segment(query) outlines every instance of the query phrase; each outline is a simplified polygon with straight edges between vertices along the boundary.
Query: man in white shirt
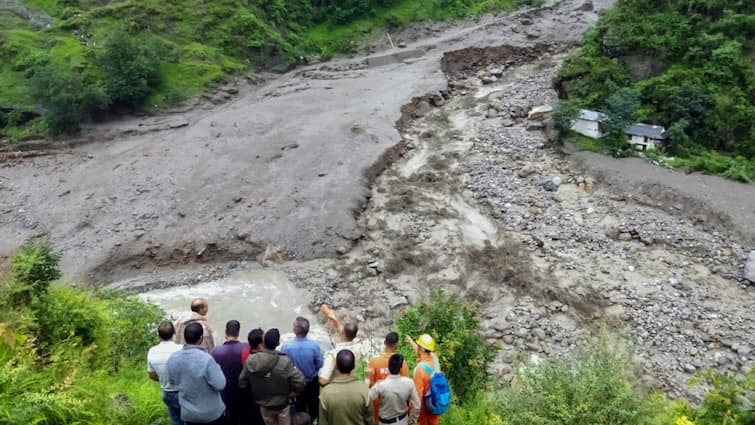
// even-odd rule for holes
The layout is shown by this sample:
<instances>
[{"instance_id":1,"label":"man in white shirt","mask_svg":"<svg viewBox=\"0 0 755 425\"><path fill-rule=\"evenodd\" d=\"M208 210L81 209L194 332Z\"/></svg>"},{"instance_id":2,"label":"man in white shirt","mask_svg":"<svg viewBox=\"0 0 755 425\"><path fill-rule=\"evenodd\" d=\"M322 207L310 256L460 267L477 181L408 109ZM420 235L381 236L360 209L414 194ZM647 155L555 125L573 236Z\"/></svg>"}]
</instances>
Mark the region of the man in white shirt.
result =
<instances>
[{"instance_id":1,"label":"man in white shirt","mask_svg":"<svg viewBox=\"0 0 755 425\"><path fill-rule=\"evenodd\" d=\"M147 357L147 369L149 376L152 380L159 381L163 394L163 400L167 407L172 425L182 425L185 423L181 419L179 402L177 389L171 387L167 378L166 365L171 355L176 352L181 350L183 346L173 342L175 331L172 321L166 320L161 322L158 328L158 332L161 342L149 349Z\"/></svg>"},{"instance_id":2,"label":"man in white shirt","mask_svg":"<svg viewBox=\"0 0 755 425\"><path fill-rule=\"evenodd\" d=\"M352 321L343 322L338 319L335 314L327 305L323 304L321 310L328 318L330 323L338 330L340 340L336 345L334 349L327 352L324 357L323 365L318 374L318 379L321 386L329 384L334 374L336 366L336 355L340 350L347 349L353 353L355 358L355 365L359 365L363 352L362 345L355 341L358 331L358 327L356 323Z\"/></svg>"},{"instance_id":3,"label":"man in white shirt","mask_svg":"<svg viewBox=\"0 0 755 425\"><path fill-rule=\"evenodd\" d=\"M415 424L420 414L420 400L413 380L400 374L405 359L399 354L394 354L389 358L388 367L391 374L385 379L380 381L371 388L369 393L372 400L379 399L378 424L383 425L387 424L404 425Z\"/></svg>"}]
</instances>

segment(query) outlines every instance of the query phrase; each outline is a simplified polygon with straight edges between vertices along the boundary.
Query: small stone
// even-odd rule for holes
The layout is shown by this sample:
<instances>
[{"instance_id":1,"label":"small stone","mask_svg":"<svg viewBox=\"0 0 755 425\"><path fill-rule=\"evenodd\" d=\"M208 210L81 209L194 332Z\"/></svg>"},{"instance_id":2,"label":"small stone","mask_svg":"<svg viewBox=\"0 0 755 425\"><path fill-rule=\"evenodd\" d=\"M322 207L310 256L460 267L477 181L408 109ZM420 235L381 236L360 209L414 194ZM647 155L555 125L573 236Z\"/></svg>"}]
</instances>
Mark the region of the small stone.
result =
<instances>
[{"instance_id":1,"label":"small stone","mask_svg":"<svg viewBox=\"0 0 755 425\"><path fill-rule=\"evenodd\" d=\"M514 123L511 119L503 119L502 122L502 126L505 127L511 127L515 124Z\"/></svg>"},{"instance_id":2,"label":"small stone","mask_svg":"<svg viewBox=\"0 0 755 425\"><path fill-rule=\"evenodd\" d=\"M623 241L631 241L633 238L631 234L626 232L623 232L618 234L618 240Z\"/></svg>"},{"instance_id":3,"label":"small stone","mask_svg":"<svg viewBox=\"0 0 755 425\"><path fill-rule=\"evenodd\" d=\"M549 180L543 184L543 188L547 191L551 192L555 192L558 188L558 186L554 184L552 180Z\"/></svg>"},{"instance_id":4,"label":"small stone","mask_svg":"<svg viewBox=\"0 0 755 425\"><path fill-rule=\"evenodd\" d=\"M502 77L503 73L503 70L499 68L493 68L489 71L491 75L496 77L498 78Z\"/></svg>"},{"instance_id":5,"label":"small stone","mask_svg":"<svg viewBox=\"0 0 755 425\"><path fill-rule=\"evenodd\" d=\"M525 178L533 174L537 171L537 167L533 164L531 163L527 163L522 167L518 173L519 178Z\"/></svg>"},{"instance_id":6,"label":"small stone","mask_svg":"<svg viewBox=\"0 0 755 425\"><path fill-rule=\"evenodd\" d=\"M510 345L514 343L514 339L513 335L504 335L502 339L504 343Z\"/></svg>"},{"instance_id":7,"label":"small stone","mask_svg":"<svg viewBox=\"0 0 755 425\"><path fill-rule=\"evenodd\" d=\"M557 187L561 185L562 179L558 176L554 176L551 180L552 183Z\"/></svg>"},{"instance_id":8,"label":"small stone","mask_svg":"<svg viewBox=\"0 0 755 425\"><path fill-rule=\"evenodd\" d=\"M342 255L346 254L349 250L348 246L342 245L336 249L336 253L340 255Z\"/></svg>"},{"instance_id":9,"label":"small stone","mask_svg":"<svg viewBox=\"0 0 755 425\"><path fill-rule=\"evenodd\" d=\"M685 363L683 367L684 371L688 373L694 373L697 369L695 366L689 363Z\"/></svg>"},{"instance_id":10,"label":"small stone","mask_svg":"<svg viewBox=\"0 0 755 425\"><path fill-rule=\"evenodd\" d=\"M367 220L367 229L371 231L377 230L378 228L379 223L377 219L375 218L371 218Z\"/></svg>"},{"instance_id":11,"label":"small stone","mask_svg":"<svg viewBox=\"0 0 755 425\"><path fill-rule=\"evenodd\" d=\"M744 275L745 279L749 280L750 282L755 283L755 250L751 250L749 254L746 261L744 271Z\"/></svg>"},{"instance_id":12,"label":"small stone","mask_svg":"<svg viewBox=\"0 0 755 425\"><path fill-rule=\"evenodd\" d=\"M543 351L542 347L540 345L533 343L525 343L524 345L526 350L531 351L538 353Z\"/></svg>"},{"instance_id":13,"label":"small stone","mask_svg":"<svg viewBox=\"0 0 755 425\"><path fill-rule=\"evenodd\" d=\"M545 126L543 122L535 121L537 122L532 122L527 124L526 130L529 131L540 131L544 130Z\"/></svg>"}]
</instances>

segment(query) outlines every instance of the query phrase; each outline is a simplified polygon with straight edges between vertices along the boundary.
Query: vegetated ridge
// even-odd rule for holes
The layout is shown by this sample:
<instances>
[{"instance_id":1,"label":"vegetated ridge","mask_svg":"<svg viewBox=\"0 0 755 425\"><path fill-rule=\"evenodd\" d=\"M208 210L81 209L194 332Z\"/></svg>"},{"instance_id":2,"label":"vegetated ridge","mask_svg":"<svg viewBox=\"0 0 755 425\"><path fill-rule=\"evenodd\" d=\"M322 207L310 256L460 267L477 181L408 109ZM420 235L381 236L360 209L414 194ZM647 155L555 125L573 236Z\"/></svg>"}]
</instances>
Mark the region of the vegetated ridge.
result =
<instances>
[{"instance_id":1,"label":"vegetated ridge","mask_svg":"<svg viewBox=\"0 0 755 425\"><path fill-rule=\"evenodd\" d=\"M621 108L629 120L665 126L669 130L670 142L667 151L676 158L655 157L668 165L717 174L740 181L752 181L755 177L755 75L754 69L755 3L744 0L675 0L664 2L645 0L619 0L612 9L601 18L597 26L587 33L582 51L567 60L556 79L556 84L562 98L567 99L573 112L578 106L612 113ZM623 141L608 136L599 146L583 146L620 153L627 146Z\"/></svg>"},{"instance_id":2,"label":"vegetated ridge","mask_svg":"<svg viewBox=\"0 0 755 425\"><path fill-rule=\"evenodd\" d=\"M304 61L309 54L327 58L338 52L354 50L354 40L385 28L394 28L416 20L451 18L513 8L512 0L275 0L229 0L164 2L152 0L99 1L86 0L3 0L0 5L0 135L15 141L42 135L77 132L80 121L92 118L101 119L135 109L162 107L198 95L209 85L232 75L243 75L252 70L284 70Z\"/></svg>"}]
</instances>

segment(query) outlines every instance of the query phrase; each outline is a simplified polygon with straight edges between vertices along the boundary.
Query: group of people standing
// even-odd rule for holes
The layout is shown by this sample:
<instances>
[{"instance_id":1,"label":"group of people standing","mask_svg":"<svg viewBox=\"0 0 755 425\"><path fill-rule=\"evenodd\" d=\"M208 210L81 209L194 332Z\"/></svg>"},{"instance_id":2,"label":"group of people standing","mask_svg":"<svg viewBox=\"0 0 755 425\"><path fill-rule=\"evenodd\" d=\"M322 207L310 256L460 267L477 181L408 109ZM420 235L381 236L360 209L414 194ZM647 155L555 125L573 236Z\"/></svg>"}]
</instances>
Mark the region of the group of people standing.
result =
<instances>
[{"instance_id":1,"label":"group of people standing","mask_svg":"<svg viewBox=\"0 0 755 425\"><path fill-rule=\"evenodd\" d=\"M411 379L404 357L397 353L399 338L395 332L386 334L384 351L370 360L365 371L365 383L353 374L363 354L361 345L356 342L358 327L355 322L339 320L333 311L324 304L322 310L331 325L336 328L340 339L332 350L323 353L319 343L308 338L310 324L307 318L297 317L292 324L295 337L281 346L279 329L252 329L248 334L246 343L239 340L241 325L236 319L226 322L224 343L216 347L211 328L206 320L209 304L206 299L194 299L191 304L191 311L179 317L175 324L168 319L159 324L158 332L161 342L150 349L147 358L149 376L160 383L164 400L173 425L211 424L216 425L371 425L387 424L404 425L439 425L439 416L426 406L434 373L439 373L440 367L435 352L435 341L428 335L421 335L416 342L407 336L406 341L411 344L418 357L418 363Z\"/></svg>"}]
</instances>

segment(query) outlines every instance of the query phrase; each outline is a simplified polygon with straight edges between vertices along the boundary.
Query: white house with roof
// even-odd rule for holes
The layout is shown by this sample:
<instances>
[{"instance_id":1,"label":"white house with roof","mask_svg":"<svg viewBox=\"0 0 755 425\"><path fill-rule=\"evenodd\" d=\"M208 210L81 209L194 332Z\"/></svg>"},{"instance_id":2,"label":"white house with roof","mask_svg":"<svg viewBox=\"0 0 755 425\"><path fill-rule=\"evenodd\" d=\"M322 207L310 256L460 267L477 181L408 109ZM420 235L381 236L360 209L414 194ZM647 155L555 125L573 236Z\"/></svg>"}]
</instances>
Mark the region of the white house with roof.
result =
<instances>
[{"instance_id":1,"label":"white house with roof","mask_svg":"<svg viewBox=\"0 0 755 425\"><path fill-rule=\"evenodd\" d=\"M574 131L585 136L595 139L601 138L605 135L601 124L606 120L606 115L602 113L585 109L581 109L577 117L574 121L571 128Z\"/></svg>"},{"instance_id":2,"label":"white house with roof","mask_svg":"<svg viewBox=\"0 0 755 425\"><path fill-rule=\"evenodd\" d=\"M663 126L637 123L630 126L626 131L628 142L632 147L638 150L645 151L652 149L657 149L668 140L668 134Z\"/></svg>"}]
</instances>

